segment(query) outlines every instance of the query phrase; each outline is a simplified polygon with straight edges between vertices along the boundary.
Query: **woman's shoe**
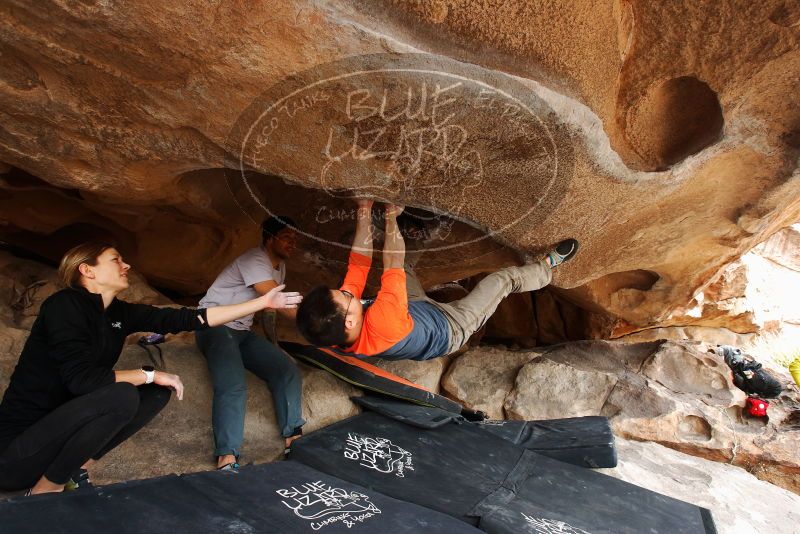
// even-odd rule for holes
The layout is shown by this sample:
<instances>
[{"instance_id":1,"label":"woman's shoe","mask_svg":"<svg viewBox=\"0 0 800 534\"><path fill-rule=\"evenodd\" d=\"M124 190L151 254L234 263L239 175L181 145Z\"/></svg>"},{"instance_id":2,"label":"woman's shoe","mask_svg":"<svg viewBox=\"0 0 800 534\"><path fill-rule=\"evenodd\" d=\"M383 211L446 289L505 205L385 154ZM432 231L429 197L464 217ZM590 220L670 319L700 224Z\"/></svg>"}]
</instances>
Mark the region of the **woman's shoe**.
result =
<instances>
[{"instance_id":1,"label":"woman's shoe","mask_svg":"<svg viewBox=\"0 0 800 534\"><path fill-rule=\"evenodd\" d=\"M94 487L89 477L89 472L85 469L81 468L75 473L65 485L64 488L65 491L71 491L79 489L84 489Z\"/></svg>"}]
</instances>

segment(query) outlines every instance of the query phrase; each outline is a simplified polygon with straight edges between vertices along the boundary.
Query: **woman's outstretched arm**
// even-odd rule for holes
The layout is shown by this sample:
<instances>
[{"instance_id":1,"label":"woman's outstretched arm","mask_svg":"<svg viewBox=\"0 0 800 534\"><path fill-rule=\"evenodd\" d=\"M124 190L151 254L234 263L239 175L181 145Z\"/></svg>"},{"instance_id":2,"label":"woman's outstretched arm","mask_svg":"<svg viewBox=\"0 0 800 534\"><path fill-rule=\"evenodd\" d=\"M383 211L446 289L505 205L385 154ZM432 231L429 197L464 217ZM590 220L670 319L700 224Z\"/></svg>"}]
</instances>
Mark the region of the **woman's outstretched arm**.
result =
<instances>
[{"instance_id":1,"label":"woman's outstretched arm","mask_svg":"<svg viewBox=\"0 0 800 534\"><path fill-rule=\"evenodd\" d=\"M278 285L263 295L255 299L241 303L221 306L211 307L206 310L206 318L210 327L218 326L262 310L267 308L280 309L292 309L297 308L298 304L302 301L302 296L297 292L283 292L285 285Z\"/></svg>"},{"instance_id":2,"label":"woman's outstretched arm","mask_svg":"<svg viewBox=\"0 0 800 534\"><path fill-rule=\"evenodd\" d=\"M234 320L267 308L282 309L294 309L301 302L302 296L297 292L281 292L285 286L279 285L260 297L242 303L212 307L204 309L162 307L140 304L127 304L129 317L127 323L122 327L127 328L128 333L138 332L175 333L202 329L221 325Z\"/></svg>"}]
</instances>

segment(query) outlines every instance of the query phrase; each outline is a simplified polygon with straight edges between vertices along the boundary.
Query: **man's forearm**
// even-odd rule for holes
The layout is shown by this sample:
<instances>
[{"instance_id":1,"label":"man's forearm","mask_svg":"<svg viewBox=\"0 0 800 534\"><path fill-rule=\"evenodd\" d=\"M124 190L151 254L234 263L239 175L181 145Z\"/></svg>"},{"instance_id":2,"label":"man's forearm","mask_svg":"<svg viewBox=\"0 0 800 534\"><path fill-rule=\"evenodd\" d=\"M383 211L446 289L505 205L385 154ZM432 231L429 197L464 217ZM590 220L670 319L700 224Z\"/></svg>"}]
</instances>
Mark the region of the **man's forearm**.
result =
<instances>
[{"instance_id":1,"label":"man's forearm","mask_svg":"<svg viewBox=\"0 0 800 534\"><path fill-rule=\"evenodd\" d=\"M385 221L385 239L383 251L383 262L384 270L395 268L404 268L405 245L397 223L396 215L387 213Z\"/></svg>"},{"instance_id":2,"label":"man's forearm","mask_svg":"<svg viewBox=\"0 0 800 534\"><path fill-rule=\"evenodd\" d=\"M357 211L357 223L356 230L351 251L371 257L373 250L373 239L371 223L371 205L369 206L358 206Z\"/></svg>"}]
</instances>

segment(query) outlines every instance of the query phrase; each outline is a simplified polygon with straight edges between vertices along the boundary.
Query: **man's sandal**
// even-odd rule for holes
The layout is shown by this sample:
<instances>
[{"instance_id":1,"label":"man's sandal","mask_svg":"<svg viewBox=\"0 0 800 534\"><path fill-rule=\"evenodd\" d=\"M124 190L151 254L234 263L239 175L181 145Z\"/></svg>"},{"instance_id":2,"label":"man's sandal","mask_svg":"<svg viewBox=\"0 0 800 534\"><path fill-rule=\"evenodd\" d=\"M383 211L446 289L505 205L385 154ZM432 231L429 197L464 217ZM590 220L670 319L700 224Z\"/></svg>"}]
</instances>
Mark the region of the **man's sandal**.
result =
<instances>
[{"instance_id":1,"label":"man's sandal","mask_svg":"<svg viewBox=\"0 0 800 534\"><path fill-rule=\"evenodd\" d=\"M236 470L240 468L240 464L238 463L239 457L239 455L235 455L235 461L226 464L217 468L218 471L227 471Z\"/></svg>"},{"instance_id":2,"label":"man's sandal","mask_svg":"<svg viewBox=\"0 0 800 534\"><path fill-rule=\"evenodd\" d=\"M226 464L223 466L217 468L218 471L227 471L236 470L240 468L240 464L237 462L233 462Z\"/></svg>"}]
</instances>

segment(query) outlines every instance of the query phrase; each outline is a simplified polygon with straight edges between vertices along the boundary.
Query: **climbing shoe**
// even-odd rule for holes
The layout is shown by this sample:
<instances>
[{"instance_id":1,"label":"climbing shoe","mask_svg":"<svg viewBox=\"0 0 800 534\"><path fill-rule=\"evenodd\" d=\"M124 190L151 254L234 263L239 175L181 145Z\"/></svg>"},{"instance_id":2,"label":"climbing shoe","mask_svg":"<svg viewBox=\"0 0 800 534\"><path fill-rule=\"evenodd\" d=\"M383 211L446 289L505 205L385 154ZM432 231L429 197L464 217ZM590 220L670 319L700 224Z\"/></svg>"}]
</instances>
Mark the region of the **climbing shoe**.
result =
<instances>
[{"instance_id":1,"label":"climbing shoe","mask_svg":"<svg viewBox=\"0 0 800 534\"><path fill-rule=\"evenodd\" d=\"M563 263L569 260L577 253L579 246L578 240L573 239L567 239L558 243L554 250L548 253L546 257L550 267L554 267Z\"/></svg>"}]
</instances>

